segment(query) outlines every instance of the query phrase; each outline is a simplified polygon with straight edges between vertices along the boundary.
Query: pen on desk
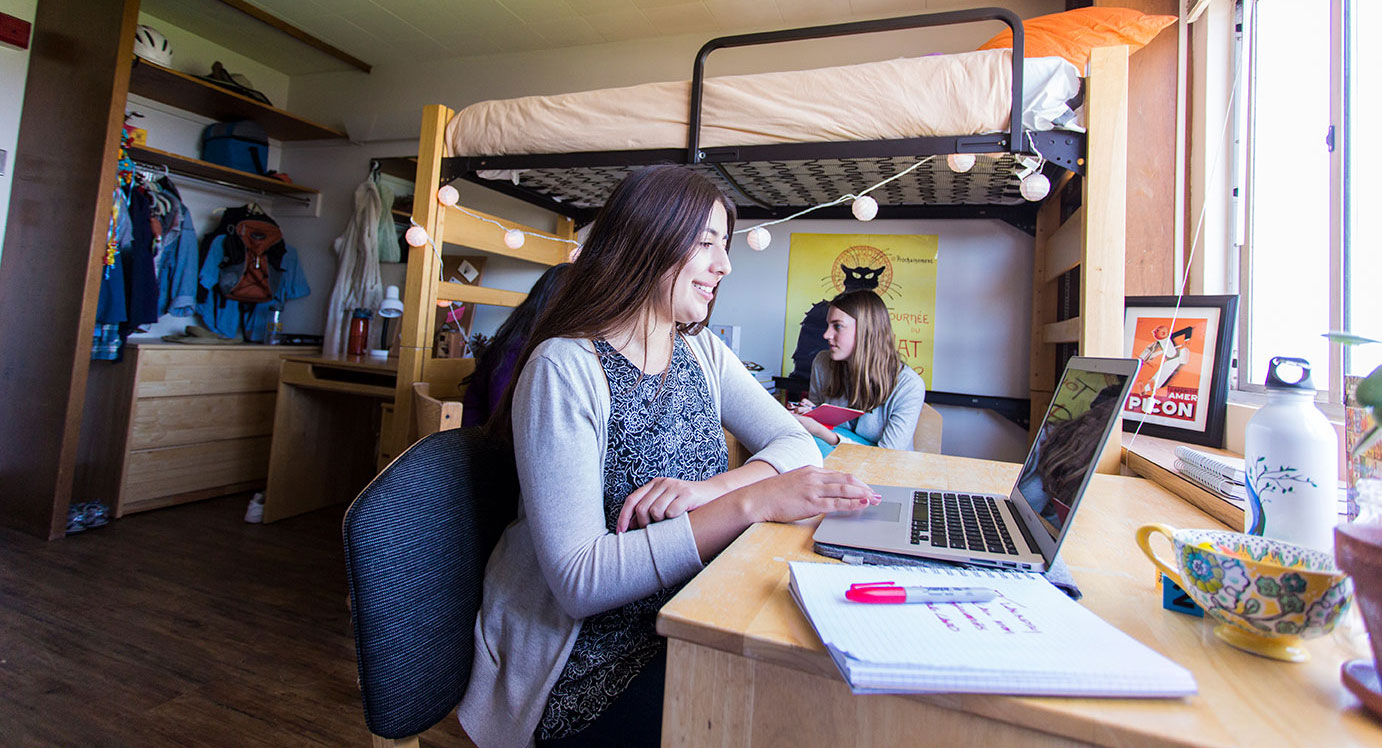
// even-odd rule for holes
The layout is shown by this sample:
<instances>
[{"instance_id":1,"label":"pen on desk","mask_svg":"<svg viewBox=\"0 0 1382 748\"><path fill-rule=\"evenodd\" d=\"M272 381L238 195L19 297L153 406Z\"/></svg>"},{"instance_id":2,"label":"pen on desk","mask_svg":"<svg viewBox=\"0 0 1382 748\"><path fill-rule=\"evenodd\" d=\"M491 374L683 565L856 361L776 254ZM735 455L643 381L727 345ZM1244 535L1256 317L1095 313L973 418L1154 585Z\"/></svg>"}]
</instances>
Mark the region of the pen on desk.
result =
<instances>
[{"instance_id":1,"label":"pen on desk","mask_svg":"<svg viewBox=\"0 0 1382 748\"><path fill-rule=\"evenodd\" d=\"M983 602L994 600L997 596L996 591L987 588L967 587L933 587L917 586L909 587L899 586L891 582L853 583L845 594L846 599L855 602L873 604L934 603Z\"/></svg>"}]
</instances>

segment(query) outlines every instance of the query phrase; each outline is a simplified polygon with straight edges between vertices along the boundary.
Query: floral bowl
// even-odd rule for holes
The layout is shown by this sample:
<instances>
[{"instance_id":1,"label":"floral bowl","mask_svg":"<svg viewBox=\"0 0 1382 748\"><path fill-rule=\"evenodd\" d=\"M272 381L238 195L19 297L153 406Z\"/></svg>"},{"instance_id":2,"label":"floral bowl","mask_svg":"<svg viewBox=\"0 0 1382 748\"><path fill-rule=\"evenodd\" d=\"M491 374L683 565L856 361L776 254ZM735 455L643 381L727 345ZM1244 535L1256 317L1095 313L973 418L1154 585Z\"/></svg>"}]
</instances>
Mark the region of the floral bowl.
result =
<instances>
[{"instance_id":1,"label":"floral bowl","mask_svg":"<svg viewBox=\"0 0 1382 748\"><path fill-rule=\"evenodd\" d=\"M1285 661L1302 662L1310 658L1301 641L1329 633L1347 610L1353 598L1352 581L1327 553L1271 538L1217 530L1176 529L1163 524L1149 524L1138 529L1136 537L1139 546L1157 568L1176 582L1207 614L1219 622L1214 634L1229 644L1252 653ZM1166 534L1174 548L1176 570L1170 567L1150 549L1151 534Z\"/></svg>"}]
</instances>

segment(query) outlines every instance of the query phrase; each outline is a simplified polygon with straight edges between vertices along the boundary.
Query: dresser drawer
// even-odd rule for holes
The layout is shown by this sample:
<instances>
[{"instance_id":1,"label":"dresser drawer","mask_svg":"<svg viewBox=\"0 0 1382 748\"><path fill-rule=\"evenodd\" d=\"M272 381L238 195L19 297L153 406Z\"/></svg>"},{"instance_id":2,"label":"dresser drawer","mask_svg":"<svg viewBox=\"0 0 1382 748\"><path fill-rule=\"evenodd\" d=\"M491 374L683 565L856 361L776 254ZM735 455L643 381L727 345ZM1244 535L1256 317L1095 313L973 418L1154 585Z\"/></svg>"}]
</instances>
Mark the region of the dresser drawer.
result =
<instances>
[{"instance_id":1,"label":"dresser drawer","mask_svg":"<svg viewBox=\"0 0 1382 748\"><path fill-rule=\"evenodd\" d=\"M262 484L267 475L271 438L265 436L204 443L183 446L133 451L128 454L121 504L121 514L166 505L177 501L157 501L162 498L238 484L256 482Z\"/></svg>"},{"instance_id":2,"label":"dresser drawer","mask_svg":"<svg viewBox=\"0 0 1382 748\"><path fill-rule=\"evenodd\" d=\"M230 439L271 435L273 426L276 392L254 392L226 394L145 398L136 401L130 432L129 449L136 450L176 446Z\"/></svg>"},{"instance_id":3,"label":"dresser drawer","mask_svg":"<svg viewBox=\"0 0 1382 748\"><path fill-rule=\"evenodd\" d=\"M281 356L291 352L277 347L228 346L219 348L202 347L181 349L169 347L143 347L139 352L138 379L135 390L135 398L247 392L276 392Z\"/></svg>"}]
</instances>

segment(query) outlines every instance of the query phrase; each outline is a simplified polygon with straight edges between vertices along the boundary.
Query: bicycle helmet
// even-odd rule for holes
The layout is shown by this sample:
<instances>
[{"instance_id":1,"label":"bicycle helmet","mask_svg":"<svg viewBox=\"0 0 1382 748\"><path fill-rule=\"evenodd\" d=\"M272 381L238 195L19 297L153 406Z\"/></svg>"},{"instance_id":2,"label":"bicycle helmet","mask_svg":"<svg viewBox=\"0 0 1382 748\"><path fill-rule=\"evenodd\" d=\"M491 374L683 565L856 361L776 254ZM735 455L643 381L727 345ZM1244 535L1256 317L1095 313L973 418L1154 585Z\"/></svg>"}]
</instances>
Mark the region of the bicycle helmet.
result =
<instances>
[{"instance_id":1,"label":"bicycle helmet","mask_svg":"<svg viewBox=\"0 0 1382 748\"><path fill-rule=\"evenodd\" d=\"M149 26L140 24L137 29L134 47L134 54L151 62L167 67L172 65L172 53L170 44L164 35Z\"/></svg>"}]
</instances>

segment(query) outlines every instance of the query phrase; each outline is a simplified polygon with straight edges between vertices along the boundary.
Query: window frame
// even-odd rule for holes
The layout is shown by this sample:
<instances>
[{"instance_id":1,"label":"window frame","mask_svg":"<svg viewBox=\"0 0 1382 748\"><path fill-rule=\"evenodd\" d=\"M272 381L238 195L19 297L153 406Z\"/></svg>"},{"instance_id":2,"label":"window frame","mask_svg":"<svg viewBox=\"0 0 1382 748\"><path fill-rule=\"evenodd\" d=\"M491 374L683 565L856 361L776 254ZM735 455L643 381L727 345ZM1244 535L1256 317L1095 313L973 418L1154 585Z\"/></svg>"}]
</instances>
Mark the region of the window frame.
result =
<instances>
[{"instance_id":1,"label":"window frame","mask_svg":"<svg viewBox=\"0 0 1382 748\"><path fill-rule=\"evenodd\" d=\"M1235 137L1239 142L1230 158L1242 158L1242 167L1234 168L1229 197L1236 244L1227 260L1237 265L1237 272L1228 275L1238 288L1228 290L1240 294L1239 314L1235 356L1238 364L1232 374L1231 395L1246 395L1245 400L1258 400L1266 390L1262 384L1246 381L1247 365L1251 359L1252 293L1253 166L1256 154L1253 135L1256 43L1254 17L1258 0L1239 0L1235 4L1239 25L1231 31L1234 64L1245 66L1234 108L1243 107L1243 112L1234 111ZM1346 22L1349 4L1357 0L1328 0L1330 17L1330 133L1320 133L1320 138L1332 137L1330 161L1329 269L1330 297L1329 324L1331 330L1348 330L1346 291L1348 239L1345 222L1347 218L1346 165L1349 144L1345 89L1351 43ZM1332 415L1341 415L1347 362L1347 347L1331 341L1328 345L1328 376L1315 399Z\"/></svg>"}]
</instances>

